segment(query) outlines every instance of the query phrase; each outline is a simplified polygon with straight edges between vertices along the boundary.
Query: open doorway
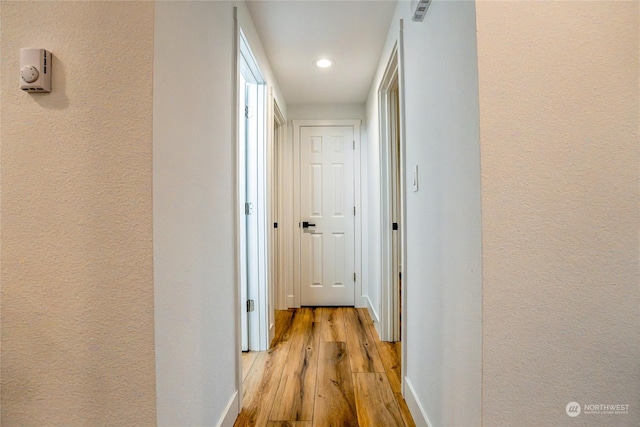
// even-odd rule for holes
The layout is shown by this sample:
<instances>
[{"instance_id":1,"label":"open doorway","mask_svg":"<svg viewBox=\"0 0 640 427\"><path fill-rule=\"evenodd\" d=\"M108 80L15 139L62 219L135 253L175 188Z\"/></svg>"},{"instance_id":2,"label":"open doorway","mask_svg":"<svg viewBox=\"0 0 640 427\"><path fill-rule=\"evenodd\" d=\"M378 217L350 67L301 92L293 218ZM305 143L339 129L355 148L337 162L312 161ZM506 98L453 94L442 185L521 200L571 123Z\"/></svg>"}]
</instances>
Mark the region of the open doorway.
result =
<instances>
[{"instance_id":1,"label":"open doorway","mask_svg":"<svg viewBox=\"0 0 640 427\"><path fill-rule=\"evenodd\" d=\"M266 90L265 81L244 35L240 29L239 39L238 114L238 195L240 203L239 233L241 304L242 351L256 350L266 350L268 345L268 298L269 280L267 230L268 209L267 204L267 158L266 135Z\"/></svg>"},{"instance_id":2,"label":"open doorway","mask_svg":"<svg viewBox=\"0 0 640 427\"><path fill-rule=\"evenodd\" d=\"M283 226L286 208L285 198L282 193L283 171L283 155L287 132L286 119L271 89L269 104L273 110L269 117L272 126L269 131L268 146L268 162L267 162L269 178L268 188L270 217L268 221L270 233L269 237L270 253L270 281L268 305L269 333L269 343L271 343L275 330L275 307L282 309L286 307L285 294L286 259L285 242L285 236Z\"/></svg>"},{"instance_id":3,"label":"open doorway","mask_svg":"<svg viewBox=\"0 0 640 427\"><path fill-rule=\"evenodd\" d=\"M381 178L382 192L381 196L382 240L382 283L383 299L381 333L381 339L394 342L401 341L402 331L402 279L404 252L403 206L404 202L404 168L402 152L402 112L399 50L397 44L392 51L379 90L381 157Z\"/></svg>"}]
</instances>

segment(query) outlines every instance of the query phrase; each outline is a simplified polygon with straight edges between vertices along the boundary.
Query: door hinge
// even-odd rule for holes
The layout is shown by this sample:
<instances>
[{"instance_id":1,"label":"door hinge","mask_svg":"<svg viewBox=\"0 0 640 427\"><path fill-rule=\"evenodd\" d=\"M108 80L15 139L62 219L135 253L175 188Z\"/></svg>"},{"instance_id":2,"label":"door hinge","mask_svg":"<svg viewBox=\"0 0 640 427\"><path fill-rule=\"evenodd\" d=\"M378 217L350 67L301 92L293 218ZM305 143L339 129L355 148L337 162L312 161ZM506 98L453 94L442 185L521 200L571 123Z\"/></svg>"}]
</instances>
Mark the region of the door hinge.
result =
<instances>
[{"instance_id":1,"label":"door hinge","mask_svg":"<svg viewBox=\"0 0 640 427\"><path fill-rule=\"evenodd\" d=\"M253 116L253 112L250 106L245 106L245 118L251 118Z\"/></svg>"},{"instance_id":2,"label":"door hinge","mask_svg":"<svg viewBox=\"0 0 640 427\"><path fill-rule=\"evenodd\" d=\"M253 207L251 202L246 202L245 205L245 215L251 215L253 212Z\"/></svg>"},{"instance_id":3,"label":"door hinge","mask_svg":"<svg viewBox=\"0 0 640 427\"><path fill-rule=\"evenodd\" d=\"M353 281L356 282L356 274L354 271L353 276Z\"/></svg>"},{"instance_id":4,"label":"door hinge","mask_svg":"<svg viewBox=\"0 0 640 427\"><path fill-rule=\"evenodd\" d=\"M355 141L356 140L352 141L352 149L355 150Z\"/></svg>"},{"instance_id":5,"label":"door hinge","mask_svg":"<svg viewBox=\"0 0 640 427\"><path fill-rule=\"evenodd\" d=\"M398 229L398 223L395 223L395 221L392 225L392 230L397 231Z\"/></svg>"},{"instance_id":6,"label":"door hinge","mask_svg":"<svg viewBox=\"0 0 640 427\"><path fill-rule=\"evenodd\" d=\"M276 228L277 230L278 226L278 222L274 222L274 228Z\"/></svg>"},{"instance_id":7,"label":"door hinge","mask_svg":"<svg viewBox=\"0 0 640 427\"><path fill-rule=\"evenodd\" d=\"M246 304L246 308L247 312L253 312L255 308L254 305L254 300L250 299L251 300L247 300Z\"/></svg>"},{"instance_id":8,"label":"door hinge","mask_svg":"<svg viewBox=\"0 0 640 427\"><path fill-rule=\"evenodd\" d=\"M354 205L353 210L353 215L356 216L356 208Z\"/></svg>"}]
</instances>

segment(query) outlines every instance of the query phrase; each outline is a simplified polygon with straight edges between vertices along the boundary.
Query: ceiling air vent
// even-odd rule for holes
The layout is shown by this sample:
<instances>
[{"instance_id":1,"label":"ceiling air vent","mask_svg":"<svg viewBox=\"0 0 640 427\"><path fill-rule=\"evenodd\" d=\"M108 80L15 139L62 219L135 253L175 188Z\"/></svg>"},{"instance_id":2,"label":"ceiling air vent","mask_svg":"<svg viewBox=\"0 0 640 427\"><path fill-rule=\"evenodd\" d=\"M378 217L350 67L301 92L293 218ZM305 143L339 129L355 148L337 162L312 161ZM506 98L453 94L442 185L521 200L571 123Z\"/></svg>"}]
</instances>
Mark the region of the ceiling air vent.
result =
<instances>
[{"instance_id":1,"label":"ceiling air vent","mask_svg":"<svg viewBox=\"0 0 640 427\"><path fill-rule=\"evenodd\" d=\"M413 18L412 16L412 21L418 22L422 22L423 21L428 9L430 4L431 4L431 0L419 0L415 8Z\"/></svg>"}]
</instances>

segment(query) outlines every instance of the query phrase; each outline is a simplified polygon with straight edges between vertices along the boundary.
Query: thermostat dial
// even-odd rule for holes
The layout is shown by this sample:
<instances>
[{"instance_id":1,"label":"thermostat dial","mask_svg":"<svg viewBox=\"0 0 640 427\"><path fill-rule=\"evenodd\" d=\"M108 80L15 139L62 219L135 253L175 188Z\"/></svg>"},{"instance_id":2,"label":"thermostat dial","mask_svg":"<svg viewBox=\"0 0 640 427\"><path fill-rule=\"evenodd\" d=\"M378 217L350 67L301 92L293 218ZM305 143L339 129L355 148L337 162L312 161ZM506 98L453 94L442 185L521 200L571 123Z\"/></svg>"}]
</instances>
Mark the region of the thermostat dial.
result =
<instances>
[{"instance_id":1,"label":"thermostat dial","mask_svg":"<svg viewBox=\"0 0 640 427\"><path fill-rule=\"evenodd\" d=\"M22 80L27 83L31 83L35 82L38 78L39 77L39 73L35 66L26 66L22 68L21 73Z\"/></svg>"}]
</instances>

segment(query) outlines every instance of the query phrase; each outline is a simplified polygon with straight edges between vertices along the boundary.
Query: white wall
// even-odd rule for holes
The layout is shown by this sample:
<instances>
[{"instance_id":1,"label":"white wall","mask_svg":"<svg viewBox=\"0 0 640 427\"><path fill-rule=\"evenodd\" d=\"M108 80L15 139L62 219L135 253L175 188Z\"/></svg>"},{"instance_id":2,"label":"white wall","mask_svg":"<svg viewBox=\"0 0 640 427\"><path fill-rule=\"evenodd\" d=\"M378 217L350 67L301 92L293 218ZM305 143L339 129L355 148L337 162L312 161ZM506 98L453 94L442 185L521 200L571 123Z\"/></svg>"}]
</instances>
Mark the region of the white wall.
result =
<instances>
[{"instance_id":1,"label":"white wall","mask_svg":"<svg viewBox=\"0 0 640 427\"><path fill-rule=\"evenodd\" d=\"M464 426L481 425L481 303L482 299L479 128L476 40L475 31L475 6L473 2L433 2L423 24L410 21L409 2L399 2L397 15L390 29L390 36L395 37L397 18L404 18L404 73L405 91L407 184L411 183L411 171L415 165L419 165L420 187L418 193L407 188L405 225L407 232L406 270L403 275L403 287L407 297L406 312L406 396L418 425L428 420L432 426ZM368 106L371 174L370 185L380 185L374 168L380 154L374 152L373 142L377 142L376 94L371 93ZM377 227L372 221L370 227L372 240ZM383 56L385 63L391 46L389 42ZM378 90L378 79L371 90Z\"/></svg>"},{"instance_id":2,"label":"white wall","mask_svg":"<svg viewBox=\"0 0 640 427\"><path fill-rule=\"evenodd\" d=\"M159 2L156 6L154 84L154 240L158 425L215 425L225 416L232 421L237 413L239 356L236 339L237 301L235 182L237 172L235 124L236 76L234 72L234 6L238 8L238 21L246 36L267 83L285 115L286 108L248 11L244 2ZM196 84L185 76L185 63L196 69L208 70L209 76Z\"/></svg>"},{"instance_id":3,"label":"white wall","mask_svg":"<svg viewBox=\"0 0 640 427\"><path fill-rule=\"evenodd\" d=\"M1 267L2 293L2 408L1 425L131 425L146 426L156 424L155 403L152 237L152 125L153 3L147 2L1 2L1 84L2 254ZM53 53L51 94L29 94L18 89L20 47L42 47ZM130 70L143 70L149 78L140 78Z\"/></svg>"},{"instance_id":4,"label":"white wall","mask_svg":"<svg viewBox=\"0 0 640 427\"><path fill-rule=\"evenodd\" d=\"M484 308L484 422L485 426L526 425L637 426L640 422L639 234L639 55L639 3L633 2L479 2L477 12L481 116ZM629 415L580 415L573 420L565 414L565 406L573 400L581 404L630 404Z\"/></svg>"},{"instance_id":5,"label":"white wall","mask_svg":"<svg viewBox=\"0 0 640 427\"><path fill-rule=\"evenodd\" d=\"M232 302L237 300L236 285L235 184L235 131L234 18L232 2L157 2L155 18L154 86L154 129L153 168L155 308L158 426L190 425L216 425L237 390L236 308ZM186 64L190 70L206 70L207 78L196 83L191 78L194 74L185 71Z\"/></svg>"},{"instance_id":6,"label":"white wall","mask_svg":"<svg viewBox=\"0 0 640 427\"><path fill-rule=\"evenodd\" d=\"M416 164L419 168L420 192L407 191L406 207L407 251L406 283L407 309L407 355L406 378L411 384L429 419L437 426L479 425L481 415L481 317L482 305L480 186L480 162L475 7L472 2L434 2L423 23L415 23L406 18L404 31L405 45L404 67L406 114L406 148L407 182L411 183L410 172ZM425 370L424 366L434 366L432 371Z\"/></svg>"},{"instance_id":7,"label":"white wall","mask_svg":"<svg viewBox=\"0 0 640 427\"><path fill-rule=\"evenodd\" d=\"M238 1L234 3L238 10L238 21L252 50L253 54L265 80L267 86L273 89L273 95L279 107L285 118L289 117L288 116L287 106L272 70L267 56L254 24L253 20L247 7L244 1Z\"/></svg>"},{"instance_id":8,"label":"white wall","mask_svg":"<svg viewBox=\"0 0 640 427\"><path fill-rule=\"evenodd\" d=\"M364 121L366 117L365 104L320 104L314 105L292 104L288 106L288 119L293 120L313 120L336 119L360 119Z\"/></svg>"}]
</instances>

